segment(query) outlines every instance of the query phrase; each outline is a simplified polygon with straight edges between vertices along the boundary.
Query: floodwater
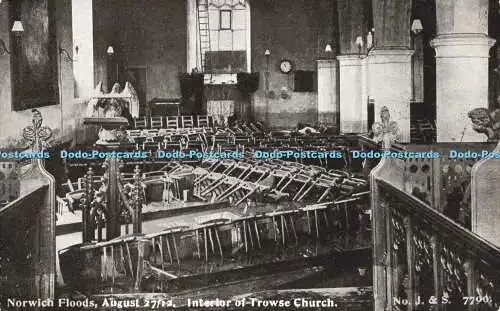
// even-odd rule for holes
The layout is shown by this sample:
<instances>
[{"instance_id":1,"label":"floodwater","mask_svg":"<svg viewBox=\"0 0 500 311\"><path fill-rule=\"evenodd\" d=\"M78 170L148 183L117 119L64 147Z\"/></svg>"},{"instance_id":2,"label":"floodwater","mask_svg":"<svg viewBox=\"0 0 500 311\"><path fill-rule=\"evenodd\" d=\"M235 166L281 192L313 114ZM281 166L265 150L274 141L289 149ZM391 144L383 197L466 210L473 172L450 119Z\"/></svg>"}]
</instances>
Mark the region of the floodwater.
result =
<instances>
[{"instance_id":1,"label":"floodwater","mask_svg":"<svg viewBox=\"0 0 500 311\"><path fill-rule=\"evenodd\" d=\"M276 242L272 239L261 240L261 249L255 245L246 252L244 247L224 247L223 258L216 252L210 255L208 263L203 256L184 259L178 264L175 260L164 262L163 270L179 278L167 280L150 271L144 275L139 289L135 288L130 277L121 278L117 276L114 283L108 281L81 288L93 289L85 294L92 295L99 301L107 297L144 297L144 293L170 301L176 306L193 310L198 309L189 304L193 300L236 299L244 294L250 301L267 300L287 300L293 305L294 299L304 298L325 301L329 298L336 301L336 306L331 310L370 310L372 306L371 290L340 295L336 292L326 289L347 287L362 288L371 287L371 238L366 235L352 235L340 233L326 236L319 240L305 233L298 233L297 239L290 236L284 245L279 237ZM261 307L248 305L236 309L241 310L251 309L255 310L268 309ZM161 267L160 258L150 258L151 265ZM328 310L329 308L312 306L306 310ZM225 310L233 309L226 306Z\"/></svg>"}]
</instances>

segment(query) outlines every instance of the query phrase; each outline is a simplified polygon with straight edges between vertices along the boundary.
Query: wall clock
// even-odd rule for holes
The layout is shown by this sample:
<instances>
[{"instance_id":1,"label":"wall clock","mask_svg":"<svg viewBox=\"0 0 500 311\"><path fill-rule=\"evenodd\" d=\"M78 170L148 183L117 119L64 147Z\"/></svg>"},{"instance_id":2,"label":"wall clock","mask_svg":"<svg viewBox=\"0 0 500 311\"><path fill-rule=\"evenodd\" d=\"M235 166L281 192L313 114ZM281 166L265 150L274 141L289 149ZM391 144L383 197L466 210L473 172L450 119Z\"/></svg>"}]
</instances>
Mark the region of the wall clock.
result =
<instances>
[{"instance_id":1,"label":"wall clock","mask_svg":"<svg viewBox=\"0 0 500 311\"><path fill-rule=\"evenodd\" d=\"M280 71L283 73L287 74L291 72L293 68L293 67L292 63L288 60L282 60L280 63Z\"/></svg>"}]
</instances>

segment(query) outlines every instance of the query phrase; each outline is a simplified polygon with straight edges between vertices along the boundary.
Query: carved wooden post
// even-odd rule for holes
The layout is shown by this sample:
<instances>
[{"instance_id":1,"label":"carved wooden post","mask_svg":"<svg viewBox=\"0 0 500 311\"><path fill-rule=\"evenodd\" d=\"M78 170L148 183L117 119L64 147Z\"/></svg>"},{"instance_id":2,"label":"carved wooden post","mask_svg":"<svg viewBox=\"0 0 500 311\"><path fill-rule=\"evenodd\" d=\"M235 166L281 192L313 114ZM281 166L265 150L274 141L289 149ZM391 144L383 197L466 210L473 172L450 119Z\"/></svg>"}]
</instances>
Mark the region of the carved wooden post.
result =
<instances>
[{"instance_id":1,"label":"carved wooden post","mask_svg":"<svg viewBox=\"0 0 500 311\"><path fill-rule=\"evenodd\" d=\"M39 238L35 245L36 249L35 253L38 257L38 261L34 268L35 281L34 286L36 292L35 297L42 299L55 299L56 260L56 241L55 237L56 219L56 207L55 180L53 176L45 170L43 158L37 158L31 160L32 170L26 174L25 178L40 181L47 185L47 190L42 202L36 202L40 207L38 228ZM24 139L29 143L33 152L40 152L49 146L48 141L53 133L50 128L42 125L43 119L40 113L37 109L33 109L32 125L25 127L22 134ZM20 195L27 190L21 184ZM27 188L29 188L32 183L27 182Z\"/></svg>"},{"instance_id":2,"label":"carved wooden post","mask_svg":"<svg viewBox=\"0 0 500 311\"><path fill-rule=\"evenodd\" d=\"M390 165L387 159L382 159L378 166L371 171L370 176L371 198L371 203L373 218L373 230L372 234L374 238L373 251L373 259L374 263L373 280L374 297L375 303L374 307L375 311L393 310L393 301L392 244L391 219L391 210L390 203L381 191L377 182L377 177L381 170L385 169L384 165ZM390 121L390 115L387 107L381 108L381 122L373 123L374 140L378 143L382 143L382 149L386 150L391 148L392 144L398 136L398 125L395 121Z\"/></svg>"},{"instance_id":3,"label":"carved wooden post","mask_svg":"<svg viewBox=\"0 0 500 311\"><path fill-rule=\"evenodd\" d=\"M375 305L375 311L383 311L386 309L387 301L387 249L388 247L386 243L386 226L385 222L386 212L385 204L387 204L384 199L372 171L371 179L371 202L373 217L373 265L373 285Z\"/></svg>"},{"instance_id":4,"label":"carved wooden post","mask_svg":"<svg viewBox=\"0 0 500 311\"><path fill-rule=\"evenodd\" d=\"M94 238L94 234L93 223L90 215L91 205L93 198L93 188L94 190L93 181L93 171L90 166L89 169L84 179L84 192L81 201L80 205L82 210L82 239L84 243L91 242Z\"/></svg>"},{"instance_id":5,"label":"carved wooden post","mask_svg":"<svg viewBox=\"0 0 500 311\"><path fill-rule=\"evenodd\" d=\"M471 229L472 231L493 244L500 247L500 209L498 209L498 203L500 199L500 193L497 188L500 183L500 174L498 170L498 159L494 158L485 158L474 165L471 174L471 182L470 186L471 200ZM489 142L500 142L500 109L491 112L483 108L477 108L469 112L469 116L473 124L473 129L487 136ZM500 153L500 143L498 143L492 153Z\"/></svg>"},{"instance_id":6,"label":"carved wooden post","mask_svg":"<svg viewBox=\"0 0 500 311\"><path fill-rule=\"evenodd\" d=\"M144 274L144 261L148 256L148 248L150 241L148 240L139 240L137 243L137 249L138 253L137 262L137 266L134 286L135 290L140 290L141 286L142 279Z\"/></svg>"},{"instance_id":7,"label":"carved wooden post","mask_svg":"<svg viewBox=\"0 0 500 311\"><path fill-rule=\"evenodd\" d=\"M434 233L431 238L431 242L433 255L434 289L434 295L437 300L436 311L444 310L443 309L441 302L443 294L443 290L442 285L443 284L442 277L442 273L440 260L441 256L440 254L441 250L441 245L438 236Z\"/></svg>"},{"instance_id":8,"label":"carved wooden post","mask_svg":"<svg viewBox=\"0 0 500 311\"><path fill-rule=\"evenodd\" d=\"M386 275L387 289L386 296L387 294L386 308L385 310L389 311L393 311L393 304L394 282L394 277L395 273L394 269L395 265L394 266L393 238L391 212L391 208L389 202L385 202L388 203L383 206L385 210L385 222L386 254Z\"/></svg>"},{"instance_id":9,"label":"carved wooden post","mask_svg":"<svg viewBox=\"0 0 500 311\"><path fill-rule=\"evenodd\" d=\"M415 260L413 242L413 232L412 221L411 216L406 216L405 221L407 254L408 276L408 289L407 287L408 295L408 301L409 299L408 309L409 311L413 310L416 306L415 305L416 301L415 300L416 296L415 289Z\"/></svg>"},{"instance_id":10,"label":"carved wooden post","mask_svg":"<svg viewBox=\"0 0 500 311\"><path fill-rule=\"evenodd\" d=\"M143 193L142 185L141 172L138 165L134 170L134 182L133 197L132 195L133 201L134 214L133 217L133 233L138 234L142 233L142 215Z\"/></svg>"},{"instance_id":11,"label":"carved wooden post","mask_svg":"<svg viewBox=\"0 0 500 311\"><path fill-rule=\"evenodd\" d=\"M477 297L478 295L476 292L477 277L475 268L475 264L473 260L474 259L467 259L463 265L465 273L467 284L467 296L470 297ZM478 309L478 306L473 303L468 305L468 310L471 310L470 311Z\"/></svg>"},{"instance_id":12,"label":"carved wooden post","mask_svg":"<svg viewBox=\"0 0 500 311\"><path fill-rule=\"evenodd\" d=\"M120 196L118 184L119 172L119 163L117 159L113 157L107 159L107 171L108 185L107 189L108 203L108 220L106 230L106 237L108 241L114 238L119 237L121 232L120 227L121 229L119 215L120 217Z\"/></svg>"}]
</instances>

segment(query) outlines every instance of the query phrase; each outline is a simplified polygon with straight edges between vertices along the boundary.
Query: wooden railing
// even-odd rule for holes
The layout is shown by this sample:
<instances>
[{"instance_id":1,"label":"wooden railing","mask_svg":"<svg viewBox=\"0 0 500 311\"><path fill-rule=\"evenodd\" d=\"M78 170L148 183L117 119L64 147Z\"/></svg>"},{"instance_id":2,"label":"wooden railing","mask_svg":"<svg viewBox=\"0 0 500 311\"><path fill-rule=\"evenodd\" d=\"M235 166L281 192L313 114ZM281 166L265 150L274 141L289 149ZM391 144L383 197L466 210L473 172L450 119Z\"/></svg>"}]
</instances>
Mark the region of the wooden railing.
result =
<instances>
[{"instance_id":1,"label":"wooden railing","mask_svg":"<svg viewBox=\"0 0 500 311\"><path fill-rule=\"evenodd\" d=\"M56 259L55 232L56 213L55 184L54 177L45 170L43 159L32 159L30 164L23 165L20 174L20 194L18 198L0 209L0 303L5 302L6 298L16 299L14 298L27 299L31 298L54 299L55 293ZM23 136L29 143L34 151L40 151L47 146L46 141L50 136L50 129L42 126L42 118L39 112L34 108L32 125L23 129Z\"/></svg>"},{"instance_id":2,"label":"wooden railing","mask_svg":"<svg viewBox=\"0 0 500 311\"><path fill-rule=\"evenodd\" d=\"M22 196L0 210L0 301L6 301L7 298L20 298L25 299L29 297L35 298L48 297L42 294L45 292L49 294L50 290L44 287L49 284L44 284L42 275L47 267L44 267L38 263L43 262L42 254L47 251L39 241L39 235L41 230L40 221L44 216L42 203L39 204L34 202L44 202L44 198L47 194L48 190L48 186L42 186Z\"/></svg>"},{"instance_id":3,"label":"wooden railing","mask_svg":"<svg viewBox=\"0 0 500 311\"><path fill-rule=\"evenodd\" d=\"M405 190L404 168L406 164L401 160L386 158L371 173L371 185L374 241L373 255L375 311L388 310L448 310L452 311L469 310L498 310L500 306L500 248L479 235L468 230L441 213L439 208L433 207ZM482 208L472 205L473 210Z\"/></svg>"}]
</instances>

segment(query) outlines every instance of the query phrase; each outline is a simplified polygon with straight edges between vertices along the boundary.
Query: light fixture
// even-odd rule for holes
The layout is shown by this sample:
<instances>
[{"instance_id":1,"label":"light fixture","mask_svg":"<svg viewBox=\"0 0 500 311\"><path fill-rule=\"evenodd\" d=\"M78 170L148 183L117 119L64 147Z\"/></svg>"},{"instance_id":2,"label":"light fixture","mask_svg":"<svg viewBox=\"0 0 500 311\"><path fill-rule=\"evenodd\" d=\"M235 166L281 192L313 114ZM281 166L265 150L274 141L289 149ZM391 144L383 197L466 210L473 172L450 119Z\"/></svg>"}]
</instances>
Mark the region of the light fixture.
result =
<instances>
[{"instance_id":1,"label":"light fixture","mask_svg":"<svg viewBox=\"0 0 500 311\"><path fill-rule=\"evenodd\" d=\"M21 21L19 20L15 20L17 21L14 21L11 31L15 37L19 37L22 32L24 32L24 28ZM0 54L5 54L3 53L11 54L13 53L7 48L7 47L5 42L1 39L0 40Z\"/></svg>"},{"instance_id":2,"label":"light fixture","mask_svg":"<svg viewBox=\"0 0 500 311\"><path fill-rule=\"evenodd\" d=\"M266 49L264 54L266 58L266 72L269 72L269 60L271 53L269 49Z\"/></svg>"},{"instance_id":3,"label":"light fixture","mask_svg":"<svg viewBox=\"0 0 500 311\"><path fill-rule=\"evenodd\" d=\"M326 45L326 46L324 51L328 53L329 53L333 52L332 47L329 43Z\"/></svg>"},{"instance_id":4,"label":"light fixture","mask_svg":"<svg viewBox=\"0 0 500 311\"><path fill-rule=\"evenodd\" d=\"M15 35L24 32L24 28L22 22L19 20L18 20L14 21L11 31L15 34Z\"/></svg>"},{"instance_id":5,"label":"light fixture","mask_svg":"<svg viewBox=\"0 0 500 311\"><path fill-rule=\"evenodd\" d=\"M368 33L366 36L366 52L364 57L362 57L362 50L365 45L365 41L364 41L362 36L357 36L356 39L355 43L358 48L358 52L359 58L364 58L369 55L370 51L374 49L376 45L375 39L374 38L375 30L373 27Z\"/></svg>"},{"instance_id":6,"label":"light fixture","mask_svg":"<svg viewBox=\"0 0 500 311\"><path fill-rule=\"evenodd\" d=\"M423 26L420 19L414 19L411 26L411 31L416 35L417 35L423 31Z\"/></svg>"},{"instance_id":7,"label":"light fixture","mask_svg":"<svg viewBox=\"0 0 500 311\"><path fill-rule=\"evenodd\" d=\"M108 46L107 50L107 54L110 56L112 56L114 54L114 50L113 46Z\"/></svg>"}]
</instances>

